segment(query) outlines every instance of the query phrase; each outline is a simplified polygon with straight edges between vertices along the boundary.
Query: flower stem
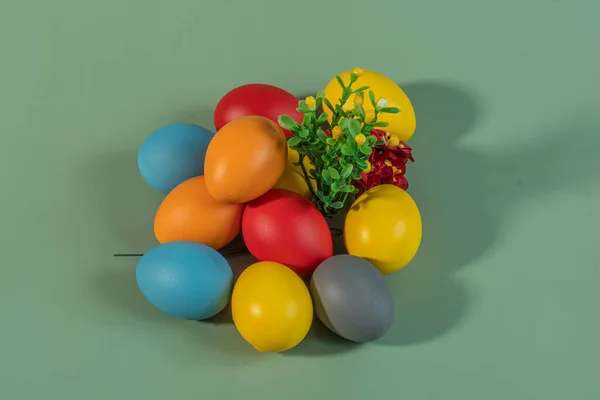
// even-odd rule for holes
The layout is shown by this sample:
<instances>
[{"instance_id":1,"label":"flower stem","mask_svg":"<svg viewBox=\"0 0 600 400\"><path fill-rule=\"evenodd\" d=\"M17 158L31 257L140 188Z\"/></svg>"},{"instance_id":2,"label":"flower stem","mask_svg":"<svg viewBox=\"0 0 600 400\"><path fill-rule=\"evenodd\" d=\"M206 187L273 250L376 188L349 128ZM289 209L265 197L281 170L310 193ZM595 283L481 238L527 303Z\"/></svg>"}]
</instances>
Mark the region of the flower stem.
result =
<instances>
[{"instance_id":1,"label":"flower stem","mask_svg":"<svg viewBox=\"0 0 600 400\"><path fill-rule=\"evenodd\" d=\"M305 155L301 154L300 161L301 170L302 170L305 180L312 195L314 199L318 200L318 197L315 192L311 183L309 174L308 174L304 165L304 159Z\"/></svg>"}]
</instances>

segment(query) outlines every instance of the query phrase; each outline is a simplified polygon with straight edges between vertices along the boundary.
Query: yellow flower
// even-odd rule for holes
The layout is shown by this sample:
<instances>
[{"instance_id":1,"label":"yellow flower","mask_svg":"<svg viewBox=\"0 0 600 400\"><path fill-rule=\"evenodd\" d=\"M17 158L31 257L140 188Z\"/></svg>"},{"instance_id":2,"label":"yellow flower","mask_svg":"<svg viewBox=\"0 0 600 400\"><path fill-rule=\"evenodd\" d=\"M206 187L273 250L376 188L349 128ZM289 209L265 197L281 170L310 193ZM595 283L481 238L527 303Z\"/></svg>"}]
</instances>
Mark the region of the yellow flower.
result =
<instances>
[{"instance_id":1,"label":"yellow flower","mask_svg":"<svg viewBox=\"0 0 600 400\"><path fill-rule=\"evenodd\" d=\"M356 135L355 140L358 145L361 146L365 143L366 139L366 138L364 134L360 133L361 134Z\"/></svg>"},{"instance_id":2,"label":"yellow flower","mask_svg":"<svg viewBox=\"0 0 600 400\"><path fill-rule=\"evenodd\" d=\"M315 110L316 106L316 101L315 97L311 96L307 96L305 100L306 105L308 106L310 110Z\"/></svg>"},{"instance_id":3,"label":"yellow flower","mask_svg":"<svg viewBox=\"0 0 600 400\"><path fill-rule=\"evenodd\" d=\"M389 139L387 141L386 145L391 148L398 146L400 141L396 135L390 135Z\"/></svg>"},{"instance_id":4,"label":"yellow flower","mask_svg":"<svg viewBox=\"0 0 600 400\"><path fill-rule=\"evenodd\" d=\"M340 126L336 126L332 128L332 136L334 139L338 139L341 135L343 132L342 128Z\"/></svg>"},{"instance_id":5,"label":"yellow flower","mask_svg":"<svg viewBox=\"0 0 600 400\"><path fill-rule=\"evenodd\" d=\"M355 68L353 71L354 74L358 77L360 77L363 73L364 72L363 69L359 68Z\"/></svg>"},{"instance_id":6,"label":"yellow flower","mask_svg":"<svg viewBox=\"0 0 600 400\"><path fill-rule=\"evenodd\" d=\"M366 161L367 165L367 167L363 172L367 173L371 172L372 168L372 164L368 161Z\"/></svg>"},{"instance_id":7,"label":"yellow flower","mask_svg":"<svg viewBox=\"0 0 600 400\"><path fill-rule=\"evenodd\" d=\"M354 103L359 105L363 105L364 101L364 97L363 96L355 95L354 98Z\"/></svg>"}]
</instances>

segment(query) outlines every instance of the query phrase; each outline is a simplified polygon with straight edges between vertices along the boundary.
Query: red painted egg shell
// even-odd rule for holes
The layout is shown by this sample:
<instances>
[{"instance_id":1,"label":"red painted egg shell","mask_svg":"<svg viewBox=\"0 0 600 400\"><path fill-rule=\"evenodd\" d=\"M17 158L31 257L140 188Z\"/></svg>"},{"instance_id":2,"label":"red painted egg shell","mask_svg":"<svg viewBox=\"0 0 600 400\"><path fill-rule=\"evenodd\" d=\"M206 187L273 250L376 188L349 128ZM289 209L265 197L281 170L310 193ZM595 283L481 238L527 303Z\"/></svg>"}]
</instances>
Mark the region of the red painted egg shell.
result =
<instances>
[{"instance_id":1,"label":"red painted egg shell","mask_svg":"<svg viewBox=\"0 0 600 400\"><path fill-rule=\"evenodd\" d=\"M272 85L255 83L243 85L233 89L223 96L216 106L214 113L214 123L217 131L231 121L244 116L255 115L264 117L278 123L278 117L283 114L288 115L297 122L301 123L303 119L303 114L297 111L298 103L298 99L290 93L282 89ZM291 132L284 129L285 136L292 136Z\"/></svg>"},{"instance_id":2,"label":"red painted egg shell","mask_svg":"<svg viewBox=\"0 0 600 400\"><path fill-rule=\"evenodd\" d=\"M248 203L242 217L242 232L246 246L251 254L259 261L273 261L285 265L303 277L309 277L320 263L333 255L333 248L332 237L326 220L310 200L296 193L281 189L272 189L260 197Z\"/></svg>"}]
</instances>

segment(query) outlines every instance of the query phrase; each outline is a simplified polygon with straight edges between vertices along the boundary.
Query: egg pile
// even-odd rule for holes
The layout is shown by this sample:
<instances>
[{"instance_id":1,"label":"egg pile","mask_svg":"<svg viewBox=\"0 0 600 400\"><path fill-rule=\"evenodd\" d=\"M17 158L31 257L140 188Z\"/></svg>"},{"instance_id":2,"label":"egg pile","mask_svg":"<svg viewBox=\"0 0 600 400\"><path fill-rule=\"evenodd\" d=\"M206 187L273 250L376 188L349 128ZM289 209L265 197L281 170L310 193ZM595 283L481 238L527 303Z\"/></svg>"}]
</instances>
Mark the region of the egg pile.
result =
<instances>
[{"instance_id":1,"label":"egg pile","mask_svg":"<svg viewBox=\"0 0 600 400\"><path fill-rule=\"evenodd\" d=\"M296 111L298 99L283 89L264 84L248 84L233 89L218 102L214 115L215 132L193 124L173 124L160 128L148 136L139 148L138 165L141 175L150 186L165 194L154 218L154 231L158 244L143 255L136 268L136 279L142 294L159 310L174 317L191 320L204 320L219 314L230 302L234 324L243 339L260 352L281 352L293 348L306 337L315 315L333 332L351 341L362 342L377 340L386 334L393 322L394 299L383 275L401 269L416 254L421 238L421 221L417 205L404 190L392 185L382 185L365 192L354 202L345 219L344 238L348 254L334 255L333 239L328 222L310 200L310 190L297 164L299 154L287 147L287 138L292 135L277 124L277 117L284 113L301 123L303 115ZM249 253L258 261L245 269L236 281L226 258L219 251L241 234Z\"/></svg>"}]
</instances>

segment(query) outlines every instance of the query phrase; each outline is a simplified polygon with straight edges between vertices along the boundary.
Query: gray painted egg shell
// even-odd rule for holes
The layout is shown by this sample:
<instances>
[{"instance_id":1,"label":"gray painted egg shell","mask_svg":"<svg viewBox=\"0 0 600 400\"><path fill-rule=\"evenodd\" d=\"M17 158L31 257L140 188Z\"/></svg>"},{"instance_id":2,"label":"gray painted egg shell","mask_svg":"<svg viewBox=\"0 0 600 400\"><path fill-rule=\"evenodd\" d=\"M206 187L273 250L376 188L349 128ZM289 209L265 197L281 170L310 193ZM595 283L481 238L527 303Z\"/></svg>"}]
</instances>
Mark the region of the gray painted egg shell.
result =
<instances>
[{"instance_id":1,"label":"gray painted egg shell","mask_svg":"<svg viewBox=\"0 0 600 400\"><path fill-rule=\"evenodd\" d=\"M322 262L315 271L311 279L310 286L317 316L327 327L340 336L355 342L367 342L374 341L382 337L388 332L392 325L394 317L394 300L390 289L383 275L368 261L359 257L344 254L334 256Z\"/></svg>"}]
</instances>

